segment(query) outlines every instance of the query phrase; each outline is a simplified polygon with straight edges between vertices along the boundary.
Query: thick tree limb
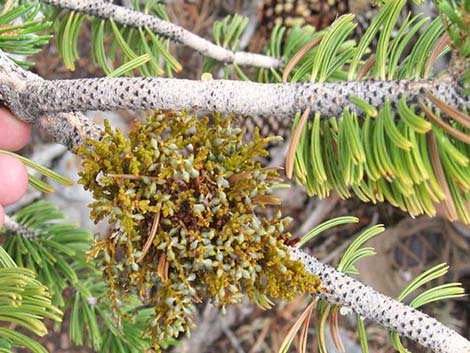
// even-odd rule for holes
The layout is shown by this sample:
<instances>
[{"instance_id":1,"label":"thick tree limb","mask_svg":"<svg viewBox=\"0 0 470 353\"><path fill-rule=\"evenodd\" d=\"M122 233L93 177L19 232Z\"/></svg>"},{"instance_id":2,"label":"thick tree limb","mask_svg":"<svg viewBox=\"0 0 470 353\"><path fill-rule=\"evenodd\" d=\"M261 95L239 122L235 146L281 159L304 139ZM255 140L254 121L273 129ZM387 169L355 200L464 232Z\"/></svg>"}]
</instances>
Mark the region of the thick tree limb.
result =
<instances>
[{"instance_id":1,"label":"thick tree limb","mask_svg":"<svg viewBox=\"0 0 470 353\"><path fill-rule=\"evenodd\" d=\"M29 123L33 123L47 131L56 142L62 144L68 148L72 149L83 142L84 138L88 136L98 138L100 129L89 121L82 113L72 113L56 112L51 114L45 113L34 112L29 109L26 102L21 102L19 94L28 90L30 85L36 82L45 81L40 77L33 73L23 69L11 61L5 53L0 50L0 103L4 104L8 107L22 120Z\"/></svg>"},{"instance_id":2,"label":"thick tree limb","mask_svg":"<svg viewBox=\"0 0 470 353\"><path fill-rule=\"evenodd\" d=\"M171 40L176 43L185 45L199 52L205 56L210 57L224 63L235 63L242 66L252 66L268 68L277 68L281 65L282 61L276 58L247 52L235 52L216 45L203 38L202 38L179 26L167 21L162 20L154 16L146 14L124 7L115 5L111 3L99 0L42 0L42 2L63 8L88 14L94 16L106 19L112 19L120 24L132 27L147 27L155 33Z\"/></svg>"},{"instance_id":3,"label":"thick tree limb","mask_svg":"<svg viewBox=\"0 0 470 353\"><path fill-rule=\"evenodd\" d=\"M357 109L349 100L350 95L357 96L377 108L382 107L386 99L390 99L392 106L397 103L402 96L406 96L408 102L416 102L418 97L423 97L422 91L426 89L448 104L457 108L470 107L470 97L461 96L455 82L435 79L414 81L409 80L393 81L378 81L374 80L331 83L295 83L265 84L252 82L223 80L201 81L155 78L100 78L96 79L62 80L52 81L40 80L25 83L16 90L14 95L10 95L8 103L18 108L14 111L20 116L32 120L34 116L53 113L93 110L106 110L129 109L135 110L158 109L192 110L199 109L218 112L279 117L293 117L295 113L310 108L311 111L320 113L324 117L341 116L345 106L351 106L352 111Z\"/></svg>"},{"instance_id":4,"label":"thick tree limb","mask_svg":"<svg viewBox=\"0 0 470 353\"><path fill-rule=\"evenodd\" d=\"M308 108L312 111L320 113L323 117L340 116L347 105L356 110L348 98L352 95L358 97L375 107L380 108L388 98L394 107L403 95L409 103L416 102L418 97L423 97L423 91L427 90L444 102L459 109L470 107L470 97L461 94L460 87L456 82L448 78L444 79L385 81L374 80L325 83L297 83L265 84L252 82L221 80L201 81L155 78L104 78L48 81L15 65L4 53L0 51L0 99L22 120L43 125L65 145L70 149L75 144L80 144L84 136L89 135L97 136L97 129L88 123L82 115L76 115L77 111L130 109L135 110L157 109L172 110L190 110L199 109L224 113L267 116L271 118L292 118L295 114Z\"/></svg>"},{"instance_id":5,"label":"thick tree limb","mask_svg":"<svg viewBox=\"0 0 470 353\"><path fill-rule=\"evenodd\" d=\"M470 353L470 342L460 335L439 322L435 319L415 309L411 308L392 298L388 297L335 269L320 262L315 258L296 248L290 248L291 257L303 262L309 272L319 275L326 289L325 293L320 295L321 299L331 303L336 303L348 307L365 319L369 319L401 335L419 343L437 353Z\"/></svg>"},{"instance_id":6,"label":"thick tree limb","mask_svg":"<svg viewBox=\"0 0 470 353\"><path fill-rule=\"evenodd\" d=\"M0 99L24 121L48 124L57 142L68 144L69 148L81 143L85 136L97 137L98 129L94 125L84 122L84 116L77 113L69 114L60 112L94 109L182 109L201 108L213 111L249 114L262 114L289 115L309 107L327 116L335 115L341 112L350 94L357 95L375 106L380 106L388 96L395 103L402 94L414 101L423 88L427 88L441 99L455 106L469 106L468 98L461 97L451 82L428 81L397 81L393 82L369 81L323 84L291 84L267 85L235 81L199 81L156 79L101 79L58 81L46 81L12 63L4 53L0 51ZM302 261L310 272L319 274L327 291L320 297L326 301L347 306L365 318L370 319L439 353L470 353L470 342L461 336L430 317L376 291L322 263L297 249L291 248L291 256ZM11 230L16 227L8 218L6 223Z\"/></svg>"}]
</instances>

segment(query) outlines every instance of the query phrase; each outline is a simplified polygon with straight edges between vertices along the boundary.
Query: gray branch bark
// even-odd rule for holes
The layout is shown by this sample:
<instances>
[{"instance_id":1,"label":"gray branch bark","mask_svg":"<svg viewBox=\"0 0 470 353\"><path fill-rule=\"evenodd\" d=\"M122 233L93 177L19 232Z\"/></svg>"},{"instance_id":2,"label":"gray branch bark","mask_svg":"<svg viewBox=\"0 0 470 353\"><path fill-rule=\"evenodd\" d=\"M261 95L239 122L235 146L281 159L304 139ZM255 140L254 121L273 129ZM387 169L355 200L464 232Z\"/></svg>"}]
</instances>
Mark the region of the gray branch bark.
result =
<instances>
[{"instance_id":1,"label":"gray branch bark","mask_svg":"<svg viewBox=\"0 0 470 353\"><path fill-rule=\"evenodd\" d=\"M37 236L37 232L34 231L18 223L12 218L7 215L5 215L5 220L4 225L8 232L14 235L20 235L25 237L29 239L33 239Z\"/></svg>"},{"instance_id":2,"label":"gray branch bark","mask_svg":"<svg viewBox=\"0 0 470 353\"><path fill-rule=\"evenodd\" d=\"M11 61L5 53L0 50L0 102L8 107L23 121L34 124L48 132L55 141L71 149L81 144L87 136L98 138L100 129L92 123L81 113L70 113L58 111L54 113L39 113L37 110L33 112L28 107L26 102L21 102L20 93L27 91L30 84L45 81L40 77L33 73L23 69Z\"/></svg>"},{"instance_id":3,"label":"gray branch bark","mask_svg":"<svg viewBox=\"0 0 470 353\"><path fill-rule=\"evenodd\" d=\"M120 24L132 27L147 27L156 34L160 35L176 43L185 45L199 52L205 56L210 57L224 63L235 63L241 66L253 66L267 68L278 68L283 62L277 58L246 52L235 52L216 45L205 39L196 35L185 29L172 23L147 14L141 13L125 7L115 5L111 3L99 0L41 0L42 2L63 8L88 14L94 16L106 19L112 19Z\"/></svg>"},{"instance_id":4,"label":"gray branch bark","mask_svg":"<svg viewBox=\"0 0 470 353\"><path fill-rule=\"evenodd\" d=\"M428 81L371 81L321 84L273 84L269 85L235 81L197 81L162 79L101 79L58 81L46 81L15 64L0 50L0 100L24 121L48 126L55 140L71 148L81 143L86 136L97 137L99 129L87 122L82 114L69 112L96 109L110 110L123 108L132 109L193 109L197 108L230 113L289 116L308 107L327 116L338 115L349 102L347 97L352 94L360 97L374 106L380 106L388 96L395 103L403 93L411 100L416 99L422 88L427 88L443 100L457 107L469 106L468 98L462 97L451 82ZM291 249L291 256L303 262L309 271L319 275L327 291L320 297L329 302L347 306L364 317L372 320L439 353L470 353L470 342L432 318L376 291L322 263L297 249ZM7 217L7 225L10 229L15 227Z\"/></svg>"},{"instance_id":5,"label":"gray branch bark","mask_svg":"<svg viewBox=\"0 0 470 353\"><path fill-rule=\"evenodd\" d=\"M116 110L120 109L143 110L151 109L178 110L201 110L250 115L257 115L281 118L292 117L297 113L308 108L326 118L333 116L341 116L345 107L350 106L352 111L358 109L348 100L351 95L358 97L378 108L382 107L387 97L394 105L404 95L410 104L423 96L422 89L428 89L436 96L450 105L461 109L470 106L470 98L459 94L459 86L451 80L436 79L413 81L408 80L392 81L369 80L332 83L295 83L265 84L252 82L223 80L199 81L176 79L152 78L99 78L95 79L63 80L50 81L42 80L25 81L21 87L17 87L14 95L9 95L8 103L14 108L19 117L32 121L35 116L54 113L93 110Z\"/></svg>"},{"instance_id":6,"label":"gray branch bark","mask_svg":"<svg viewBox=\"0 0 470 353\"><path fill-rule=\"evenodd\" d=\"M354 279L321 262L297 248L290 248L291 258L302 261L309 272L316 274L320 277L326 289L325 293L319 295L320 299L324 300L330 303L336 303L350 308L364 319L369 319L403 336L408 338L437 353L470 353L470 342L466 339L433 318L394 299L382 294Z\"/></svg>"}]
</instances>

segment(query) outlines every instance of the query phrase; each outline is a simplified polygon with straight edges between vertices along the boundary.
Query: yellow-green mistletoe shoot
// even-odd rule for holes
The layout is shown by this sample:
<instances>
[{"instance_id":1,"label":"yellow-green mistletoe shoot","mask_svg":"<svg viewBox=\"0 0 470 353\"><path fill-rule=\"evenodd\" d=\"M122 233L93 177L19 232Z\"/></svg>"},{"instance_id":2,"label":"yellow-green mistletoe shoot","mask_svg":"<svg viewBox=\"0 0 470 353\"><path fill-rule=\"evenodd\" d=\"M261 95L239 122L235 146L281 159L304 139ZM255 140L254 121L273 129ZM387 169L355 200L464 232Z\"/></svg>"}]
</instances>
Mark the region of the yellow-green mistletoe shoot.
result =
<instances>
[{"instance_id":1,"label":"yellow-green mistletoe shoot","mask_svg":"<svg viewBox=\"0 0 470 353\"><path fill-rule=\"evenodd\" d=\"M285 229L289 221L278 212L273 219L259 217L255 212L256 207L279 204L280 200L273 194L273 186L282 180L275 169L262 167L256 158L268 154L263 147L274 138L261 138L257 132L252 141L242 144L243 130L231 125L231 118L217 115L202 119L183 113L159 113L142 123L138 122L128 138L120 131L114 132L107 123L101 141L91 140L78 151L83 159L82 184L94 194L95 202L91 205L93 219L97 222L107 217L113 229L107 234L97 238L89 256L95 258L109 285L110 296L117 312L128 294L138 294L145 303L156 310L149 329L156 349L163 342L191 329L194 304L207 300L219 306L240 302L245 294L263 308L269 306L268 297L291 299L303 292L315 293L321 290L319 278L306 272L303 264L290 259L287 245L290 235Z\"/></svg>"}]
</instances>

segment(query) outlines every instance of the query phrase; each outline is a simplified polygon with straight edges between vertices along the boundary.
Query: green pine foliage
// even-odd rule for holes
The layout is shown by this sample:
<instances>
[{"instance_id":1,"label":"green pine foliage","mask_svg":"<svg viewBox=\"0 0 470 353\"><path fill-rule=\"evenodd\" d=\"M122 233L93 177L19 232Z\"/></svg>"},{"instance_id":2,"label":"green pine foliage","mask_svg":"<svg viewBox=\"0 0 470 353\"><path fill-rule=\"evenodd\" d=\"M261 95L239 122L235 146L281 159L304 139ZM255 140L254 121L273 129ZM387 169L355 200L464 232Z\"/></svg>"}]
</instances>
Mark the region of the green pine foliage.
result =
<instances>
[{"instance_id":1,"label":"green pine foliage","mask_svg":"<svg viewBox=\"0 0 470 353\"><path fill-rule=\"evenodd\" d=\"M65 301L63 297L63 292L68 286L78 284L77 274L72 265L74 261L83 261L85 252L89 248L90 234L74 225L63 222L64 215L54 206L42 201L24 208L15 215L14 219L20 224L29 230L33 236L9 236L4 244L4 248L18 265L27 267L35 272L42 283L47 283L52 295L53 303L60 307L64 307Z\"/></svg>"},{"instance_id":2,"label":"green pine foliage","mask_svg":"<svg viewBox=\"0 0 470 353\"><path fill-rule=\"evenodd\" d=\"M78 43L80 31L83 26L91 26L92 42L91 55L95 63L102 68L106 75L115 77L125 73L132 76L135 68L140 76L167 76L172 77L174 73L182 70L181 65L170 52L170 41L157 35L148 28L133 28L121 25L112 20L96 18L72 11L57 8L50 16L54 19L53 32L57 41L57 47L66 67L75 71L75 61L79 59ZM133 1L133 9L165 20L169 20L165 9L165 5L157 1L147 0L143 5L138 1ZM115 64L119 62L122 73L118 72Z\"/></svg>"},{"instance_id":3,"label":"green pine foliage","mask_svg":"<svg viewBox=\"0 0 470 353\"><path fill-rule=\"evenodd\" d=\"M24 327L35 334L42 336L49 331L41 319L50 318L56 320L55 330L61 330L62 311L67 313L69 322L69 336L73 344L80 346L87 346L101 353L109 353L118 351L124 353L138 353L149 347L151 341L142 335L151 317L152 309L145 307L137 297L129 297L128 302L122 311L132 313L133 321L127 316L120 321L113 314L106 284L102 281L102 274L91 263L87 263L86 259L92 238L89 232L64 221L64 216L56 207L45 201L39 201L18 211L13 218L22 228L21 232L6 231L7 238L0 250L0 266L18 268L18 271L9 269L1 276L4 282L12 285L0 286L0 321L15 323ZM47 353L42 346L17 331L6 329L0 333L0 346L11 347L23 346L34 352ZM31 304L27 296L23 301L22 292L26 295L39 296ZM28 310L35 310L30 320ZM30 282L35 285L29 290ZM32 305L38 306L37 310Z\"/></svg>"},{"instance_id":4,"label":"green pine foliage","mask_svg":"<svg viewBox=\"0 0 470 353\"><path fill-rule=\"evenodd\" d=\"M41 47L48 43L52 36L43 31L51 27L52 22L48 21L43 17L38 16L41 6L39 1L31 1L18 4L17 0L9 1L0 1L0 6L2 6L2 11L0 15L0 47L5 53L20 55L33 55L41 51ZM29 67L35 64L29 61L20 59L12 54L12 59L18 64L24 67Z\"/></svg>"},{"instance_id":5,"label":"green pine foliage","mask_svg":"<svg viewBox=\"0 0 470 353\"><path fill-rule=\"evenodd\" d=\"M461 112L428 94L424 94L431 104L410 102L403 96L398 105L393 105L388 101L380 108L371 106L357 97L349 97L351 104L345 107L341 116L333 117L322 116L316 112L311 112L307 122L302 126L294 158L294 174L297 181L304 185L308 194L326 198L333 190L343 199L354 195L364 202L387 202L415 216L423 214L435 216L437 205L444 204L448 219L470 223L470 118L465 109ZM435 72L433 65L453 48L467 57L468 26L463 28L461 23L468 21L466 12L452 2L452 6L460 11L456 14L442 4L448 12L432 20L421 15L409 16L398 26L397 18L406 2L402 0L385 3L359 42L355 44L353 38L355 24L353 15L345 15L339 18L326 30L318 32L308 27L297 27L288 32L280 27L274 29L267 53L282 58L288 63L283 71L260 69L257 77L264 82L336 82L350 80L369 80L424 79L438 77L444 73ZM297 128L301 115L294 117L293 134ZM370 50L371 42L378 37L377 49ZM446 28L452 40L448 45L445 41ZM451 24L454 17L460 18L455 26Z\"/></svg>"},{"instance_id":6,"label":"green pine foliage","mask_svg":"<svg viewBox=\"0 0 470 353\"><path fill-rule=\"evenodd\" d=\"M47 333L47 329L43 321L46 318L59 322L62 320L62 312L56 306L52 304L50 292L47 287L38 280L35 273L32 269L17 266L15 262L4 249L0 245L0 351L7 353L13 352L14 347L24 347L34 353L47 353L47 350L34 340L23 333L11 328L15 326L25 329L28 333L39 336L43 336Z\"/></svg>"},{"instance_id":7,"label":"green pine foliage","mask_svg":"<svg viewBox=\"0 0 470 353\"><path fill-rule=\"evenodd\" d=\"M422 287L432 281L443 276L448 272L449 267L444 263L435 266L419 275L408 283L397 298L400 301L404 302L412 308L419 308L425 305L436 301L465 296L465 291L460 282L447 283L431 287L423 291ZM383 225L379 224L365 228L360 232L346 249L336 267L339 271L355 276L359 273L355 264L363 258L376 255L375 248L368 246L364 246L368 240L380 235L385 229ZM315 313L318 323L315 329L319 353L328 353L326 343L326 327L329 323L333 343L338 351L345 351L339 330L338 317L342 306L319 300L316 306ZM314 310L313 304L315 300L313 299L304 311L297 319L281 345L279 353L287 353L293 341L295 335L299 333L301 343L299 349L301 353L305 352L307 337L306 333ZM327 221L317 226L303 236L296 246L301 247L323 232L333 227L349 223L358 223L359 219L352 217L339 217ZM356 328L359 338L362 353L369 353L367 336L364 323L360 315L356 314ZM393 347L400 353L411 353L403 344L397 332L389 332Z\"/></svg>"}]
</instances>

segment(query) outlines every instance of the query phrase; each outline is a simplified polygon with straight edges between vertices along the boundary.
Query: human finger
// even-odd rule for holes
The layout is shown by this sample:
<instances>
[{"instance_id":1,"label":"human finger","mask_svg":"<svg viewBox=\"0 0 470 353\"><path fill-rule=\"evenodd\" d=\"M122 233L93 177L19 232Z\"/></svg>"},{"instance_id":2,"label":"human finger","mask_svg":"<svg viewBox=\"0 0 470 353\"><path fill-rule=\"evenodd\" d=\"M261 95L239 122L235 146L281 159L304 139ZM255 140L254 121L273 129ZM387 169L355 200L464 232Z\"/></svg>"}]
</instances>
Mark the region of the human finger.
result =
<instances>
[{"instance_id":1,"label":"human finger","mask_svg":"<svg viewBox=\"0 0 470 353\"><path fill-rule=\"evenodd\" d=\"M4 149L13 151L17 151L23 147L27 144L30 138L31 132L31 126L15 118L11 112L4 107L0 107L0 149Z\"/></svg>"},{"instance_id":2,"label":"human finger","mask_svg":"<svg viewBox=\"0 0 470 353\"><path fill-rule=\"evenodd\" d=\"M0 205L9 205L19 200L26 192L28 184L28 174L25 165L18 159L14 157L6 155L0 155Z\"/></svg>"},{"instance_id":3,"label":"human finger","mask_svg":"<svg viewBox=\"0 0 470 353\"><path fill-rule=\"evenodd\" d=\"M4 211L2 206L0 204L0 229L3 225L4 221Z\"/></svg>"}]
</instances>

